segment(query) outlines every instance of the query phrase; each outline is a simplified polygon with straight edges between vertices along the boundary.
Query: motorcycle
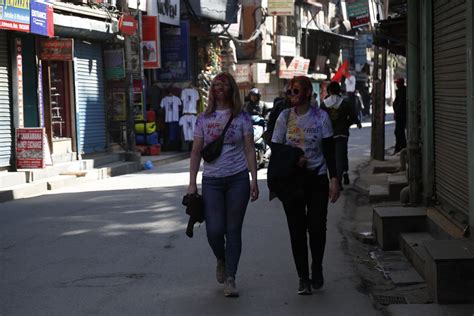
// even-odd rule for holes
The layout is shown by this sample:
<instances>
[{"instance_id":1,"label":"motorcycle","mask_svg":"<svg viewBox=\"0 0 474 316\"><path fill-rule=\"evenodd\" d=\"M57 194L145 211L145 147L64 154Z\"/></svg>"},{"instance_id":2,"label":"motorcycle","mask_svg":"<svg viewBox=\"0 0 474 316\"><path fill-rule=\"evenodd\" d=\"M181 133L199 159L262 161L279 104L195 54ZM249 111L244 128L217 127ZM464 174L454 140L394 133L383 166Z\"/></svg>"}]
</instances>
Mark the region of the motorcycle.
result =
<instances>
[{"instance_id":1,"label":"motorcycle","mask_svg":"<svg viewBox=\"0 0 474 316\"><path fill-rule=\"evenodd\" d=\"M264 133L266 124L265 120L262 116L256 115L252 115L252 120L254 135L254 144L256 153L257 167L259 169L264 168L268 160L268 154L269 148L263 138Z\"/></svg>"}]
</instances>

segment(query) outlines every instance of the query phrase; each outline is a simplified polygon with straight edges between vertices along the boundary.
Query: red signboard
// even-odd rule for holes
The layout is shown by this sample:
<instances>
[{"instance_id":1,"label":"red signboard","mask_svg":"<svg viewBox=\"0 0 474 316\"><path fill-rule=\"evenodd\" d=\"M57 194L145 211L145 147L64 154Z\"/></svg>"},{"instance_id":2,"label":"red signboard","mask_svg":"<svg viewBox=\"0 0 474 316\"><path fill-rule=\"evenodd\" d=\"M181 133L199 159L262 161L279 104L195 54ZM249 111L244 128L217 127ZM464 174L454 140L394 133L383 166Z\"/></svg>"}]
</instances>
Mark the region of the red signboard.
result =
<instances>
[{"instance_id":1,"label":"red signboard","mask_svg":"<svg viewBox=\"0 0 474 316\"><path fill-rule=\"evenodd\" d=\"M130 36L134 35L137 30L138 25L136 19L132 16L128 15L124 15L120 17L119 22L119 28L121 32L125 35L129 35Z\"/></svg>"},{"instance_id":2,"label":"red signboard","mask_svg":"<svg viewBox=\"0 0 474 316\"><path fill-rule=\"evenodd\" d=\"M143 64L145 69L156 69L160 68L160 63L159 36L159 30L158 28L159 24L157 16L142 16L142 40L143 60Z\"/></svg>"},{"instance_id":3,"label":"red signboard","mask_svg":"<svg viewBox=\"0 0 474 316\"><path fill-rule=\"evenodd\" d=\"M39 42L39 58L42 60L69 61L73 60L73 39L41 39Z\"/></svg>"},{"instance_id":4,"label":"red signboard","mask_svg":"<svg viewBox=\"0 0 474 316\"><path fill-rule=\"evenodd\" d=\"M43 140L44 130L43 128L20 128L16 130L16 157L17 169L44 168L44 144Z\"/></svg>"}]
</instances>

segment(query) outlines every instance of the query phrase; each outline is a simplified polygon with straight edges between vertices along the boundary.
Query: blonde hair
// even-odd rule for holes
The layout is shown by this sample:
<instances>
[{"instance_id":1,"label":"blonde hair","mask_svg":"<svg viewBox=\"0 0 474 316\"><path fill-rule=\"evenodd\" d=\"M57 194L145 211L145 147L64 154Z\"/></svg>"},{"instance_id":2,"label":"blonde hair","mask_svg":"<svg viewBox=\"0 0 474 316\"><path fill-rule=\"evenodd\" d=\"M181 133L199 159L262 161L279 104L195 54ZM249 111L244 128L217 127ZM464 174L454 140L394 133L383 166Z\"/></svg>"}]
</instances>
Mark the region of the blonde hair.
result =
<instances>
[{"instance_id":1,"label":"blonde hair","mask_svg":"<svg viewBox=\"0 0 474 316\"><path fill-rule=\"evenodd\" d=\"M239 89L235 80L232 75L226 72L222 72L215 76L211 83L210 90L209 98L208 99L208 104L205 113L209 115L215 112L217 106L213 95L214 85L219 78L225 77L228 81L231 87L232 91L232 96L230 104L231 112L234 117L238 116L242 110L243 105L242 104L240 96Z\"/></svg>"}]
</instances>

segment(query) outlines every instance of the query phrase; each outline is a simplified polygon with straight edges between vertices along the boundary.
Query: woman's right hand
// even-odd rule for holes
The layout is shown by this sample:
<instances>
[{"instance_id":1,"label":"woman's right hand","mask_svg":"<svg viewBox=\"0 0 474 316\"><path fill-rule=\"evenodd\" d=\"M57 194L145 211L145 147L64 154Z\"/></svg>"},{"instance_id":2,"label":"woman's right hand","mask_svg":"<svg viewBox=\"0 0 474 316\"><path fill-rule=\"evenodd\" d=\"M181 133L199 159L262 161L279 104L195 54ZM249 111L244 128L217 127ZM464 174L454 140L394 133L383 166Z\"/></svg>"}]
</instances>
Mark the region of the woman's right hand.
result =
<instances>
[{"instance_id":1,"label":"woman's right hand","mask_svg":"<svg viewBox=\"0 0 474 316\"><path fill-rule=\"evenodd\" d=\"M198 192L197 187L197 185L195 184L189 184L187 191L187 194L194 194Z\"/></svg>"}]
</instances>

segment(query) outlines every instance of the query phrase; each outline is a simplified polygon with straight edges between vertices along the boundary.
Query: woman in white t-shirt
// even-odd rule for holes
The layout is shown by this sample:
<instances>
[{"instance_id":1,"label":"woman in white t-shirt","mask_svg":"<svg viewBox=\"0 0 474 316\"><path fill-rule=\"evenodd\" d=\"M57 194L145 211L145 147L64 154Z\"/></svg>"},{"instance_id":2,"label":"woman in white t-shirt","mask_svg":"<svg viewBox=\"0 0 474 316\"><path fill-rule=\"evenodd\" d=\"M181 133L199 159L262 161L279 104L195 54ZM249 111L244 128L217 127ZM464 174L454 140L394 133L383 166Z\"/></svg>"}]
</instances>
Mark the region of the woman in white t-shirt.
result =
<instances>
[{"instance_id":1,"label":"woman in white t-shirt","mask_svg":"<svg viewBox=\"0 0 474 316\"><path fill-rule=\"evenodd\" d=\"M300 280L298 294L303 295L311 294L313 288L318 289L323 286L322 264L326 239L326 227L328 200L334 203L339 198L339 187L336 170L335 152L332 127L330 119L327 113L310 104L313 91L311 81L305 76L293 77L288 86L287 95L292 107L282 111L277 120L272 137L272 158L281 157L281 164L275 172L281 174L289 161L293 169L287 178L282 179L274 191L282 202L286 214L290 235L293 255ZM312 262L311 267L312 277L311 281L309 276L307 239L308 233ZM271 178L275 171L269 165L269 186L271 186Z\"/></svg>"}]
</instances>

